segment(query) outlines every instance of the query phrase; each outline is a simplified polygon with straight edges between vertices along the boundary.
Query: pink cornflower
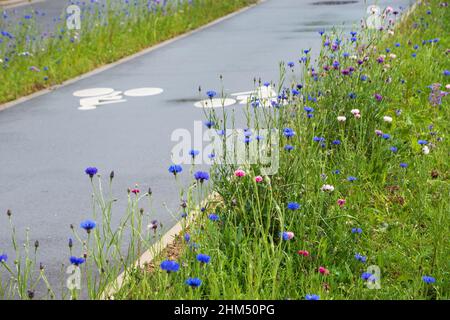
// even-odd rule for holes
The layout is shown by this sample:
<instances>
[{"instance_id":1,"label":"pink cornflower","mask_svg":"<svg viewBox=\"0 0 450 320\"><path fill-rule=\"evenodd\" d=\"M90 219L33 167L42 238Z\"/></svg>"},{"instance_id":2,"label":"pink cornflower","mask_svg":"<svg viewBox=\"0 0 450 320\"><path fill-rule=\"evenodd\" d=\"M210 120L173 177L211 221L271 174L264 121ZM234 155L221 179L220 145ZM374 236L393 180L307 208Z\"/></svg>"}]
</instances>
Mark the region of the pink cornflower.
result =
<instances>
[{"instance_id":1,"label":"pink cornflower","mask_svg":"<svg viewBox=\"0 0 450 320\"><path fill-rule=\"evenodd\" d=\"M330 273L328 269L322 266L320 266L318 270L320 274L321 273L323 275L328 275Z\"/></svg>"},{"instance_id":2,"label":"pink cornflower","mask_svg":"<svg viewBox=\"0 0 450 320\"><path fill-rule=\"evenodd\" d=\"M341 208L345 205L346 201L345 199L338 199L337 202L338 206L342 207Z\"/></svg>"},{"instance_id":3,"label":"pink cornflower","mask_svg":"<svg viewBox=\"0 0 450 320\"><path fill-rule=\"evenodd\" d=\"M299 250L297 253L302 256L307 257L311 254L306 250Z\"/></svg>"},{"instance_id":4,"label":"pink cornflower","mask_svg":"<svg viewBox=\"0 0 450 320\"><path fill-rule=\"evenodd\" d=\"M234 174L236 177L244 177L246 175L245 171L244 171L240 169L239 169L235 171Z\"/></svg>"},{"instance_id":5,"label":"pink cornflower","mask_svg":"<svg viewBox=\"0 0 450 320\"><path fill-rule=\"evenodd\" d=\"M131 192L135 194L136 196L140 191L141 190L134 188L136 189L132 189Z\"/></svg>"},{"instance_id":6,"label":"pink cornflower","mask_svg":"<svg viewBox=\"0 0 450 320\"><path fill-rule=\"evenodd\" d=\"M259 176L256 176L255 178L255 182L259 183L263 181L263 177Z\"/></svg>"}]
</instances>

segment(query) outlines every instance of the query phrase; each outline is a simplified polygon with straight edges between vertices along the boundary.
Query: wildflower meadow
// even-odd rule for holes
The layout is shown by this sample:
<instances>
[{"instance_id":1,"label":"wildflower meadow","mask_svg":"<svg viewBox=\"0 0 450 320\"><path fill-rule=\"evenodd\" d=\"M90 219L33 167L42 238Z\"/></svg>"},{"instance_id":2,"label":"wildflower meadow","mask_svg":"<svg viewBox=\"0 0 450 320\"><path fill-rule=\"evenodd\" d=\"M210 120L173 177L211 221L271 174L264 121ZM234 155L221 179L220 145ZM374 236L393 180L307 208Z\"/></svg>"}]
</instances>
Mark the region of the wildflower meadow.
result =
<instances>
[{"instance_id":1,"label":"wildflower meadow","mask_svg":"<svg viewBox=\"0 0 450 320\"><path fill-rule=\"evenodd\" d=\"M309 49L302 51L298 61L281 64L279 81L258 84L278 88L277 98L264 108L264 101L253 100L248 102L249 145L263 143L263 137L257 138L260 127L280 132L280 166L276 175L262 176L260 164L233 167L217 165L211 168L210 196L202 205L195 219L176 240L175 248L160 256L148 270L143 270L132 276L114 298L139 299L424 299L449 299L449 197L448 144L447 140L449 117L448 107L449 39L446 35L450 18L447 5L438 1L420 1L409 16L380 30L356 29L348 34L319 31L317 36L322 38L323 48L317 61L311 61ZM220 130L223 119L221 114L207 111L208 123Z\"/></svg>"},{"instance_id":2,"label":"wildflower meadow","mask_svg":"<svg viewBox=\"0 0 450 320\"><path fill-rule=\"evenodd\" d=\"M230 155L211 152L212 166L196 166L197 150L190 150L191 164L168 163L165 172L179 188L179 210L173 213L179 221L180 231L167 246L156 249L153 245L165 236L161 224L141 207L152 205L153 193L138 186L127 191L127 208L117 226L110 222L117 195L111 192L115 179L115 172L102 172L102 168L89 167L83 172L92 185L92 216L71 226L72 234L67 244L67 266L73 266L70 279L63 278L61 288L50 286L43 265L38 264L39 243L28 240L23 247L15 239L14 210L8 210L6 218L10 221L15 258L0 253L0 297L6 299L45 299L228 300L450 300L450 216L448 142L450 75L450 16L447 3L439 0L418 1L410 11L400 12L388 6L383 13L385 24L374 29L364 24L348 32L337 28L316 31L322 47L320 55L314 59L309 48L299 48L298 60L279 63L280 78L255 80L255 90L270 89L277 93L273 96L250 96L243 107L242 122L247 124L243 139L246 152L274 145L272 132L276 133L278 147L276 172L268 174L259 161L233 165L220 160ZM48 66L49 81L56 83L190 28L212 19L194 2L184 5L192 20L183 14L163 15L161 7L152 19L140 20L140 14L131 12L127 27L122 27L119 18L108 17L108 29L132 28L131 34L123 33L113 40L104 41L103 27L90 33L81 42L49 38L43 52L55 47L63 49L60 59L43 53L21 58L16 55L0 75L0 100L5 101L44 86L41 72L14 79L8 73L9 68L29 73L29 65ZM223 105L218 108L204 108L204 127L217 132L226 145L226 132L240 114ZM171 32L132 37L136 29L155 23L172 25ZM214 15L255 1L205 1L218 9ZM222 88L210 88L199 91L205 101L228 98ZM83 60L93 42L100 45L96 60ZM57 72L70 63L65 55L77 57L78 62L66 73ZM34 45L32 41L20 45L16 53ZM5 91L12 81L17 81L15 90ZM153 254L151 261L139 261L147 254ZM191 181L186 188L181 181L185 176ZM0 53L7 49L5 43L0 43Z\"/></svg>"}]
</instances>

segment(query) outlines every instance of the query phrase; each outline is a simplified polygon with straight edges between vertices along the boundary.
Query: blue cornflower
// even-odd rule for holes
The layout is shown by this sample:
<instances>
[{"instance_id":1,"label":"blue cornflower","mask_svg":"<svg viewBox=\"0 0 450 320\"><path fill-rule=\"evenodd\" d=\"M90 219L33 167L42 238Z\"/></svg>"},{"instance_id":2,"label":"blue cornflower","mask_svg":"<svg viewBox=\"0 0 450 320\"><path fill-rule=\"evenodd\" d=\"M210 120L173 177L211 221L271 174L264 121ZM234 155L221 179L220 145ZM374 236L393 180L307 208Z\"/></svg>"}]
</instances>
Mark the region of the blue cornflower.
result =
<instances>
[{"instance_id":1,"label":"blue cornflower","mask_svg":"<svg viewBox=\"0 0 450 320\"><path fill-rule=\"evenodd\" d=\"M194 177L198 182L199 180L201 184L202 183L205 181L209 180L209 174L206 172L201 171L197 171L194 175Z\"/></svg>"},{"instance_id":2,"label":"blue cornflower","mask_svg":"<svg viewBox=\"0 0 450 320\"><path fill-rule=\"evenodd\" d=\"M206 94L210 99L214 98L217 94L215 91L211 90L209 91L207 91Z\"/></svg>"},{"instance_id":3,"label":"blue cornflower","mask_svg":"<svg viewBox=\"0 0 450 320\"><path fill-rule=\"evenodd\" d=\"M431 284L436 282L435 278L431 276L426 276L426 275L422 277L422 280L427 284Z\"/></svg>"},{"instance_id":4,"label":"blue cornflower","mask_svg":"<svg viewBox=\"0 0 450 320\"><path fill-rule=\"evenodd\" d=\"M373 274L368 272L364 272L363 274L362 272L361 278L365 281L372 280L373 282L374 278Z\"/></svg>"},{"instance_id":5,"label":"blue cornflower","mask_svg":"<svg viewBox=\"0 0 450 320\"><path fill-rule=\"evenodd\" d=\"M402 45L400 43L396 43L395 45L396 47L400 47Z\"/></svg>"},{"instance_id":6,"label":"blue cornflower","mask_svg":"<svg viewBox=\"0 0 450 320\"><path fill-rule=\"evenodd\" d=\"M304 111L306 111L308 113L315 111L314 110L312 107L306 106L304 107Z\"/></svg>"},{"instance_id":7,"label":"blue cornflower","mask_svg":"<svg viewBox=\"0 0 450 320\"><path fill-rule=\"evenodd\" d=\"M218 221L220 219L218 215L214 214L209 214L211 215L208 215L209 220L214 221Z\"/></svg>"},{"instance_id":8,"label":"blue cornflower","mask_svg":"<svg viewBox=\"0 0 450 320\"><path fill-rule=\"evenodd\" d=\"M184 235L184 239L186 242L190 242L191 237L189 233L187 233Z\"/></svg>"},{"instance_id":9,"label":"blue cornflower","mask_svg":"<svg viewBox=\"0 0 450 320\"><path fill-rule=\"evenodd\" d=\"M201 285L202 281L198 278L188 278L185 283L190 286L193 287L199 287Z\"/></svg>"},{"instance_id":10,"label":"blue cornflower","mask_svg":"<svg viewBox=\"0 0 450 320\"><path fill-rule=\"evenodd\" d=\"M365 263L367 261L367 257L359 254L355 254L355 259L363 263Z\"/></svg>"},{"instance_id":11,"label":"blue cornflower","mask_svg":"<svg viewBox=\"0 0 450 320\"><path fill-rule=\"evenodd\" d=\"M407 168L408 166L408 164L406 163L400 163L400 167L403 168Z\"/></svg>"},{"instance_id":12,"label":"blue cornflower","mask_svg":"<svg viewBox=\"0 0 450 320\"><path fill-rule=\"evenodd\" d=\"M315 294L308 294L305 296L305 300L320 300L320 296Z\"/></svg>"},{"instance_id":13,"label":"blue cornflower","mask_svg":"<svg viewBox=\"0 0 450 320\"><path fill-rule=\"evenodd\" d=\"M349 98L352 99L356 99L357 95L356 94L352 92L353 93L349 93Z\"/></svg>"},{"instance_id":14,"label":"blue cornflower","mask_svg":"<svg viewBox=\"0 0 450 320\"><path fill-rule=\"evenodd\" d=\"M339 140L333 140L332 143L334 145L340 145L341 143L341 141Z\"/></svg>"},{"instance_id":15,"label":"blue cornflower","mask_svg":"<svg viewBox=\"0 0 450 320\"><path fill-rule=\"evenodd\" d=\"M282 232L281 234L281 238L285 241L286 241L290 240L294 238L294 233L292 232Z\"/></svg>"},{"instance_id":16,"label":"blue cornflower","mask_svg":"<svg viewBox=\"0 0 450 320\"><path fill-rule=\"evenodd\" d=\"M4 253L0 255L0 263L4 263L7 262L8 258L7 254Z\"/></svg>"},{"instance_id":17,"label":"blue cornflower","mask_svg":"<svg viewBox=\"0 0 450 320\"><path fill-rule=\"evenodd\" d=\"M390 151L394 152L395 154L398 150L398 148L394 146L392 146L391 148L390 146Z\"/></svg>"},{"instance_id":18,"label":"blue cornflower","mask_svg":"<svg viewBox=\"0 0 450 320\"><path fill-rule=\"evenodd\" d=\"M315 136L313 139L313 141L317 142L321 142L325 141L325 138L321 137L319 137Z\"/></svg>"},{"instance_id":19,"label":"blue cornflower","mask_svg":"<svg viewBox=\"0 0 450 320\"><path fill-rule=\"evenodd\" d=\"M204 123L207 128L210 129L216 124L212 121L207 121Z\"/></svg>"},{"instance_id":20,"label":"blue cornflower","mask_svg":"<svg viewBox=\"0 0 450 320\"><path fill-rule=\"evenodd\" d=\"M322 36L325 32L325 30L321 29L322 30L318 30L318 33Z\"/></svg>"},{"instance_id":21,"label":"blue cornflower","mask_svg":"<svg viewBox=\"0 0 450 320\"><path fill-rule=\"evenodd\" d=\"M291 92L293 96L296 96L300 94L300 92L298 90L294 89L293 88Z\"/></svg>"},{"instance_id":22,"label":"blue cornflower","mask_svg":"<svg viewBox=\"0 0 450 320\"><path fill-rule=\"evenodd\" d=\"M195 158L195 156L199 155L200 151L192 149L189 151L189 155L193 158Z\"/></svg>"},{"instance_id":23,"label":"blue cornflower","mask_svg":"<svg viewBox=\"0 0 450 320\"><path fill-rule=\"evenodd\" d=\"M176 272L178 271L180 267L178 263L174 261L170 260L165 260L160 264L160 268L165 271L169 273L172 272Z\"/></svg>"},{"instance_id":24,"label":"blue cornflower","mask_svg":"<svg viewBox=\"0 0 450 320\"><path fill-rule=\"evenodd\" d=\"M349 176L348 178L347 176L347 180L351 182L358 180L357 179L357 178L353 176Z\"/></svg>"},{"instance_id":25,"label":"blue cornflower","mask_svg":"<svg viewBox=\"0 0 450 320\"><path fill-rule=\"evenodd\" d=\"M361 75L360 79L362 80L360 81L366 81L368 77L365 75Z\"/></svg>"},{"instance_id":26,"label":"blue cornflower","mask_svg":"<svg viewBox=\"0 0 450 320\"><path fill-rule=\"evenodd\" d=\"M354 234L360 234L362 233L362 229L360 228L352 228L351 232Z\"/></svg>"},{"instance_id":27,"label":"blue cornflower","mask_svg":"<svg viewBox=\"0 0 450 320\"><path fill-rule=\"evenodd\" d=\"M182 167L179 165L171 165L168 170L169 172L175 174L173 175L177 175L177 174L182 172Z\"/></svg>"},{"instance_id":28,"label":"blue cornflower","mask_svg":"<svg viewBox=\"0 0 450 320\"><path fill-rule=\"evenodd\" d=\"M293 150L294 148L294 146L290 145L286 145L284 148L285 150L289 152Z\"/></svg>"},{"instance_id":29,"label":"blue cornflower","mask_svg":"<svg viewBox=\"0 0 450 320\"><path fill-rule=\"evenodd\" d=\"M290 138L294 136L295 134L294 130L290 128L284 128L283 131L284 136L289 139Z\"/></svg>"},{"instance_id":30,"label":"blue cornflower","mask_svg":"<svg viewBox=\"0 0 450 320\"><path fill-rule=\"evenodd\" d=\"M199 262L206 264L210 262L210 256L209 256L205 254L198 254L196 258Z\"/></svg>"},{"instance_id":31,"label":"blue cornflower","mask_svg":"<svg viewBox=\"0 0 450 320\"><path fill-rule=\"evenodd\" d=\"M450 71L448 70L444 70L443 74L446 76L449 76L450 75Z\"/></svg>"},{"instance_id":32,"label":"blue cornflower","mask_svg":"<svg viewBox=\"0 0 450 320\"><path fill-rule=\"evenodd\" d=\"M340 174L341 173L339 169L337 169L333 171L333 174Z\"/></svg>"},{"instance_id":33,"label":"blue cornflower","mask_svg":"<svg viewBox=\"0 0 450 320\"><path fill-rule=\"evenodd\" d=\"M94 167L93 167L89 167L85 169L85 173L91 177L92 178L96 173L97 175L98 169Z\"/></svg>"},{"instance_id":34,"label":"blue cornflower","mask_svg":"<svg viewBox=\"0 0 450 320\"><path fill-rule=\"evenodd\" d=\"M386 133L384 133L383 135L382 133L382 138L386 140L390 139L390 135Z\"/></svg>"},{"instance_id":35,"label":"blue cornflower","mask_svg":"<svg viewBox=\"0 0 450 320\"><path fill-rule=\"evenodd\" d=\"M90 232L90 231L96 227L96 222L95 222L91 220L86 220L80 223L80 227L87 231L89 234Z\"/></svg>"},{"instance_id":36,"label":"blue cornflower","mask_svg":"<svg viewBox=\"0 0 450 320\"><path fill-rule=\"evenodd\" d=\"M416 53L412 53L411 56L414 58L416 58L417 54Z\"/></svg>"},{"instance_id":37,"label":"blue cornflower","mask_svg":"<svg viewBox=\"0 0 450 320\"><path fill-rule=\"evenodd\" d=\"M297 210L299 209L301 205L299 203L295 202L290 202L287 204L287 208L290 210Z\"/></svg>"},{"instance_id":38,"label":"blue cornflower","mask_svg":"<svg viewBox=\"0 0 450 320\"><path fill-rule=\"evenodd\" d=\"M427 145L428 143L428 141L426 140L418 140L418 144L421 145Z\"/></svg>"},{"instance_id":39,"label":"blue cornflower","mask_svg":"<svg viewBox=\"0 0 450 320\"><path fill-rule=\"evenodd\" d=\"M74 266L78 266L84 263L85 261L85 259L81 257L79 258L80 257L71 256L70 259L71 264L76 265Z\"/></svg>"},{"instance_id":40,"label":"blue cornflower","mask_svg":"<svg viewBox=\"0 0 450 320\"><path fill-rule=\"evenodd\" d=\"M293 63L295 62L288 62L287 66L288 64L288 67L293 68L295 64Z\"/></svg>"}]
</instances>

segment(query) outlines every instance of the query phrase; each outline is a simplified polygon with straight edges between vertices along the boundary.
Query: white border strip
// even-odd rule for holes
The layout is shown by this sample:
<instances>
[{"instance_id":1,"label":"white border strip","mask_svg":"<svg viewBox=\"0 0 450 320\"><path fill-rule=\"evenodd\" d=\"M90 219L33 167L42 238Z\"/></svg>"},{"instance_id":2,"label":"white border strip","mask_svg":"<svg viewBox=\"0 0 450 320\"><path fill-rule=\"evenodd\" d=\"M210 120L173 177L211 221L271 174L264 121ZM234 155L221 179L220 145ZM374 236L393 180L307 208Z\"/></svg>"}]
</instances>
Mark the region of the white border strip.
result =
<instances>
[{"instance_id":1,"label":"white border strip","mask_svg":"<svg viewBox=\"0 0 450 320\"><path fill-rule=\"evenodd\" d=\"M62 87L64 87L79 81L95 75L137 58L182 39L220 23L246 11L268 0L259 0L256 3L240 9L227 15L217 19L196 29L192 30L170 39L155 45L136 53L109 64L100 67L74 78L65 81L60 84L52 86L48 88L17 99L0 105L0 111L28 101L35 98L49 93Z\"/></svg>"}]
</instances>

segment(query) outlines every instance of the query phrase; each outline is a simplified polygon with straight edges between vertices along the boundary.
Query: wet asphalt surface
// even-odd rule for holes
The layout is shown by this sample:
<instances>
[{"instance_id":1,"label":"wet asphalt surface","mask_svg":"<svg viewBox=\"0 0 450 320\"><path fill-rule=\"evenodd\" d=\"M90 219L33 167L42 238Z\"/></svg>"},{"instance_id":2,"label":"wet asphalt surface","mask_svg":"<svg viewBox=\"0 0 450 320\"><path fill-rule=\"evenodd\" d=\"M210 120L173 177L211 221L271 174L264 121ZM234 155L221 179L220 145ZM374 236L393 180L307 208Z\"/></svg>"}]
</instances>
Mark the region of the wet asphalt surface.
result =
<instances>
[{"instance_id":1,"label":"wet asphalt surface","mask_svg":"<svg viewBox=\"0 0 450 320\"><path fill-rule=\"evenodd\" d=\"M0 112L0 211L12 210L19 240L23 241L26 227L30 228L30 239L40 241L40 260L46 265L48 275L54 284L60 275L60 264L68 261L67 241L71 234L70 225L91 217L90 181L84 173L86 167L95 165L106 179L112 169L116 172L113 191L117 201L113 214L117 219L123 214L126 203L126 190L137 184L143 192L152 187L154 200L152 216L169 228L176 221L164 206L175 212L179 209L179 191L167 169L171 163L170 152L175 143L170 138L174 129L185 128L192 131L196 120L204 121L203 110L193 107L193 103L199 100L198 89L199 84L206 90L221 90L219 75L223 75L224 90L228 93L252 90L254 76L265 81L278 80L278 62L297 61L303 49L312 48L313 57L319 53L321 40L317 30L340 26L349 29L365 15L367 5L374 2L353 1L269 0L232 18L120 65ZM90 111L78 111L79 99L72 94L79 89L106 87L122 91L143 87L157 87L165 89L162 94L148 97L126 97L126 102L102 106ZM0 217L0 253L5 252L13 257L6 214ZM54 0L35 4L36 9L51 12L48 16L57 16L67 2ZM396 7L410 5L410 0L398 1L377 1L381 8L390 5ZM186 165L183 174L187 180L188 170ZM243 109L242 105L235 105L235 109Z\"/></svg>"}]
</instances>

